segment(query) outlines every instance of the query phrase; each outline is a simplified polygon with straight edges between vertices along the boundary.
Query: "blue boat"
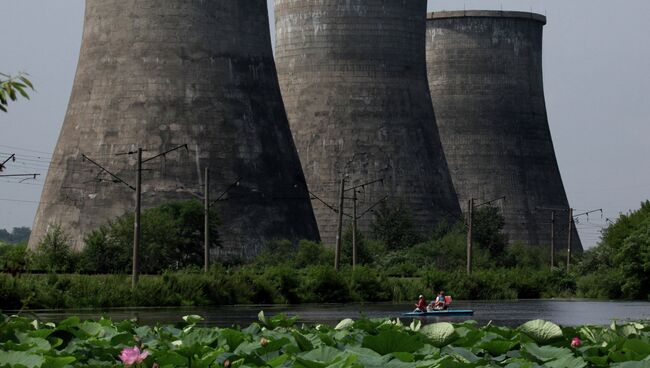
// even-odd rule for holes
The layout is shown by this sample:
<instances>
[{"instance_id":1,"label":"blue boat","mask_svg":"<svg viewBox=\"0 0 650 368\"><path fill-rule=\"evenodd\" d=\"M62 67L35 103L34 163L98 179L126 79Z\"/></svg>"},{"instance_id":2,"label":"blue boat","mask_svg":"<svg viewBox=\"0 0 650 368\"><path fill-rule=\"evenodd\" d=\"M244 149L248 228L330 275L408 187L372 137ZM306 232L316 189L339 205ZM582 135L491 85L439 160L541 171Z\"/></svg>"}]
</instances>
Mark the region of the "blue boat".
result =
<instances>
[{"instance_id":1,"label":"blue boat","mask_svg":"<svg viewBox=\"0 0 650 368\"><path fill-rule=\"evenodd\" d=\"M475 312L472 310L454 310L451 309L447 310L440 310L425 312L410 312L401 314L404 316L417 317L440 316L472 316Z\"/></svg>"}]
</instances>

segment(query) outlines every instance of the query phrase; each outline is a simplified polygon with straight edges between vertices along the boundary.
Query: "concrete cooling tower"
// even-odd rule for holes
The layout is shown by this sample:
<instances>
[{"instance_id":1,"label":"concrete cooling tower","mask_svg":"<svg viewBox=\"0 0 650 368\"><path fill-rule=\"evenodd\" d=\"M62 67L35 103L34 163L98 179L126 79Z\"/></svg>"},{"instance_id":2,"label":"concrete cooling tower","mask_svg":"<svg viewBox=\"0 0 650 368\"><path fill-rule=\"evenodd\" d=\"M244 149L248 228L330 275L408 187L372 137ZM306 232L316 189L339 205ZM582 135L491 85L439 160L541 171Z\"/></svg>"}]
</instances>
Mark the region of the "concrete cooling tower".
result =
<instances>
[{"instance_id":1,"label":"concrete cooling tower","mask_svg":"<svg viewBox=\"0 0 650 368\"><path fill-rule=\"evenodd\" d=\"M77 249L82 247L84 235L111 219L134 210L134 192L82 157L87 156L131 185L135 182L136 156L118 154L144 148L144 160L186 143L188 149L178 150L145 164L143 172L143 207L151 207L170 200L194 198L188 192L203 192L203 168L210 168L210 190L212 199L227 191L217 206L222 223L220 237L225 255L248 257L257 253L271 239L319 239L316 223L281 98L272 52L266 0L233 1L229 0L87 0L83 38L77 72L67 113L50 168L30 241L32 248L40 241L50 225L59 223L71 236Z\"/></svg>"},{"instance_id":2,"label":"concrete cooling tower","mask_svg":"<svg viewBox=\"0 0 650 368\"><path fill-rule=\"evenodd\" d=\"M551 240L550 223L552 209L556 209L555 243L558 248L565 248L568 240L568 203L557 163L548 123L544 96L542 66L542 38L546 17L529 13L490 11L459 11L429 14L427 25L427 58L429 83L441 139L459 200L464 210L469 199L474 197L479 202L506 196L503 206L507 232L512 243L518 241L531 245L549 245ZM574 229L573 233L572 250L582 250L581 243Z\"/></svg>"},{"instance_id":3,"label":"concrete cooling tower","mask_svg":"<svg viewBox=\"0 0 650 368\"><path fill-rule=\"evenodd\" d=\"M426 79L425 44L426 0L276 0L276 61L284 103L308 184L312 192L333 207L337 206L342 176L347 175L347 188L383 178L383 184L373 184L361 189L360 213L387 195L390 203L402 203L410 212L420 234L430 234L440 220L458 221L460 211L438 135ZM313 204L321 236L326 244L334 243L336 236L337 215L331 208L315 200ZM359 230L368 231L373 217L371 213L360 219ZM346 196L348 204L353 193L349 192Z\"/></svg>"}]
</instances>

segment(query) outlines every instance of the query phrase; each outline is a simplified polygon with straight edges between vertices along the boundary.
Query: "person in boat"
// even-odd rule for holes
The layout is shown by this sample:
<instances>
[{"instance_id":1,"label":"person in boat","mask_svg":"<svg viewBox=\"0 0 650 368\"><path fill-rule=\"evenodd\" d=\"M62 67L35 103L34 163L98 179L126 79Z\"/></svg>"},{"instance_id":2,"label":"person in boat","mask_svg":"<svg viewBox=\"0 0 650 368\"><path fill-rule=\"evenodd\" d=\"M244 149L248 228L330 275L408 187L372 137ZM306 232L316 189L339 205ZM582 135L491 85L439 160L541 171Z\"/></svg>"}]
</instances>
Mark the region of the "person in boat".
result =
<instances>
[{"instance_id":1,"label":"person in boat","mask_svg":"<svg viewBox=\"0 0 650 368\"><path fill-rule=\"evenodd\" d=\"M440 291L438 295L435 299L433 303L433 309L436 310L444 310L448 308L448 304L447 304L445 295L444 291Z\"/></svg>"},{"instance_id":2,"label":"person in boat","mask_svg":"<svg viewBox=\"0 0 650 368\"><path fill-rule=\"evenodd\" d=\"M415 303L416 309L415 308L414 312L425 312L427 309L427 304L426 300L423 295L420 295L418 301L416 305Z\"/></svg>"}]
</instances>

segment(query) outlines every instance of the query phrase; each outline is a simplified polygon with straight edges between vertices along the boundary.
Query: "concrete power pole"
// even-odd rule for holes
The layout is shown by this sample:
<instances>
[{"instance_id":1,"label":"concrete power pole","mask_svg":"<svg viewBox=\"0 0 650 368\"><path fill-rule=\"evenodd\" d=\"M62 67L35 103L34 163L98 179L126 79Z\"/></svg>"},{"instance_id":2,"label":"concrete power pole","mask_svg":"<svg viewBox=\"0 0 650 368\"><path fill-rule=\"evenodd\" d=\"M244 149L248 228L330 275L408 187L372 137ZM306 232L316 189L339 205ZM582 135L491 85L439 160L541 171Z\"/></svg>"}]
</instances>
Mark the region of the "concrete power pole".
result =
<instances>
[{"instance_id":1,"label":"concrete power pole","mask_svg":"<svg viewBox=\"0 0 650 368\"><path fill-rule=\"evenodd\" d=\"M142 148L138 148L137 153L137 160L135 194L135 203L134 226L133 258L132 263L132 288L135 288L139 279L139 249L141 241L141 185L142 163Z\"/></svg>"},{"instance_id":2,"label":"concrete power pole","mask_svg":"<svg viewBox=\"0 0 650 368\"><path fill-rule=\"evenodd\" d=\"M555 211L553 210L552 209L551 213L550 232L551 230L550 239L550 263L551 271L554 267L554 262L555 252L554 248L555 232L554 228L555 222Z\"/></svg>"},{"instance_id":3,"label":"concrete power pole","mask_svg":"<svg viewBox=\"0 0 650 368\"><path fill-rule=\"evenodd\" d=\"M472 271L472 235L474 202L473 198L468 201L467 224L467 270L468 276Z\"/></svg>"},{"instance_id":4,"label":"concrete power pole","mask_svg":"<svg viewBox=\"0 0 650 368\"><path fill-rule=\"evenodd\" d=\"M335 252L335 257L334 266L337 271L339 269L340 257L342 238L343 216L344 208L345 181L345 177L342 177L341 181L340 192L339 204L338 211L338 222L336 239Z\"/></svg>"},{"instance_id":5,"label":"concrete power pole","mask_svg":"<svg viewBox=\"0 0 650 368\"><path fill-rule=\"evenodd\" d=\"M204 272L208 273L209 264L210 262L209 257L210 235L210 220L209 216L210 208L210 186L209 169L207 166L205 169L204 206Z\"/></svg>"},{"instance_id":6,"label":"concrete power pole","mask_svg":"<svg viewBox=\"0 0 650 368\"><path fill-rule=\"evenodd\" d=\"M569 207L568 215L569 213L568 220L568 232L567 253L567 268L566 272L568 273L570 271L571 255L572 230L573 220L573 209Z\"/></svg>"},{"instance_id":7,"label":"concrete power pole","mask_svg":"<svg viewBox=\"0 0 650 368\"><path fill-rule=\"evenodd\" d=\"M353 211L352 234L352 263L353 271L356 267L357 259L357 219L358 221L357 214L357 192L355 188L353 191Z\"/></svg>"}]
</instances>

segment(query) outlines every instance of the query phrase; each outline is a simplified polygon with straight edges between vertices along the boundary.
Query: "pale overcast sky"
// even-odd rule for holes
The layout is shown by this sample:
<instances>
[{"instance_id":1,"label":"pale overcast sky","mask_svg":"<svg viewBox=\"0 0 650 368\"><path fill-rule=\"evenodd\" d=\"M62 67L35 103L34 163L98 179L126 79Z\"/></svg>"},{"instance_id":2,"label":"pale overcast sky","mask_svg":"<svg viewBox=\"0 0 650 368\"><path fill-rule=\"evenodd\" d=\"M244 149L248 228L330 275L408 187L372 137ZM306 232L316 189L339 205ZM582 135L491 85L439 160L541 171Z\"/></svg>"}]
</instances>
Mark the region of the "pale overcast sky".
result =
<instances>
[{"instance_id":1,"label":"pale overcast sky","mask_svg":"<svg viewBox=\"0 0 650 368\"><path fill-rule=\"evenodd\" d=\"M429 2L429 10L495 9L529 11L548 15L544 44L544 73L547 108L558 161L571 205L579 210L604 208L604 219L597 215L582 219L579 227L583 244L590 247L598 241L599 230L608 218L615 219L619 213L638 208L641 201L650 198L650 146L648 142L650 133L650 0L615 0L485 0L463 1L440 0ZM11 105L9 114L0 113L0 161L15 152L20 160L8 166L7 174L36 172L42 175L37 180L19 183L15 180L0 178L0 228L31 226L44 180L50 155L54 148L65 113L73 81L81 39L84 5L83 0L0 0L2 44L0 48L0 73L28 72L38 91L29 102L24 101Z\"/></svg>"}]
</instances>

